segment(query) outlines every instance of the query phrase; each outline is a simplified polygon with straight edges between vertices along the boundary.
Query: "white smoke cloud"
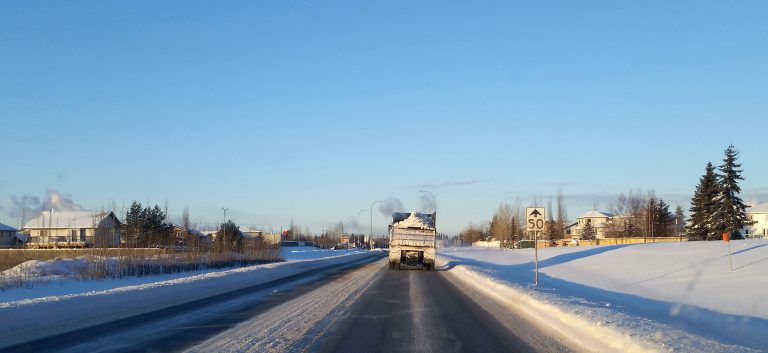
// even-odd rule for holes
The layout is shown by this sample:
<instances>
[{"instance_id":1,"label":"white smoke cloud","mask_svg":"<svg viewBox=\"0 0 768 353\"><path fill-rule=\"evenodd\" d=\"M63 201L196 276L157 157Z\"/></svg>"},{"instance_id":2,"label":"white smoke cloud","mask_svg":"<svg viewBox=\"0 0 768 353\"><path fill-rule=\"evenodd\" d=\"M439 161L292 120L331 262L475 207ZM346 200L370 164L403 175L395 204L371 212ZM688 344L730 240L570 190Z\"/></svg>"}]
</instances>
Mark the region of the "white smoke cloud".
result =
<instances>
[{"instance_id":1,"label":"white smoke cloud","mask_svg":"<svg viewBox=\"0 0 768 353\"><path fill-rule=\"evenodd\" d=\"M63 194L53 189L47 189L45 198L42 200L37 196L29 194L25 194L20 196L16 195L11 195L9 205L5 209L5 213L9 218L21 220L23 218L26 220L36 217L40 212L53 210L54 212L79 211L84 211L83 207L73 201L70 195Z\"/></svg>"},{"instance_id":2,"label":"white smoke cloud","mask_svg":"<svg viewBox=\"0 0 768 353\"><path fill-rule=\"evenodd\" d=\"M390 196L382 201L377 209L386 217L391 217L393 212L405 212L408 210L405 210L402 202L398 199Z\"/></svg>"},{"instance_id":3,"label":"white smoke cloud","mask_svg":"<svg viewBox=\"0 0 768 353\"><path fill-rule=\"evenodd\" d=\"M53 189L47 189L46 192L46 198L42 204L42 209L39 211L44 211L53 209L54 211L65 212L82 211L84 210L82 206L74 202L69 195L64 195Z\"/></svg>"},{"instance_id":4,"label":"white smoke cloud","mask_svg":"<svg viewBox=\"0 0 768 353\"><path fill-rule=\"evenodd\" d=\"M431 195L423 194L422 194L420 198L421 211L425 213L430 213L435 212L436 208L435 202Z\"/></svg>"}]
</instances>

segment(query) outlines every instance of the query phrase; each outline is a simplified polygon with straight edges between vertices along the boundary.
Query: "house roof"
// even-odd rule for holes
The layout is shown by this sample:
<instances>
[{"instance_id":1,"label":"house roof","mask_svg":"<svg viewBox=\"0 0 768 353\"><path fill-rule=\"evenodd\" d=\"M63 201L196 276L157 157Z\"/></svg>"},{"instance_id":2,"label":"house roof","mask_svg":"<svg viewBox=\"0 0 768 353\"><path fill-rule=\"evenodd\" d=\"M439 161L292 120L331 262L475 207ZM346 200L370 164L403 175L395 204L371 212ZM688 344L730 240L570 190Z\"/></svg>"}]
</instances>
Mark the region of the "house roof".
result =
<instances>
[{"instance_id":1,"label":"house roof","mask_svg":"<svg viewBox=\"0 0 768 353\"><path fill-rule=\"evenodd\" d=\"M18 230L14 228L0 223L0 231L16 231Z\"/></svg>"},{"instance_id":2,"label":"house roof","mask_svg":"<svg viewBox=\"0 0 768 353\"><path fill-rule=\"evenodd\" d=\"M114 213L110 212L97 212L89 211L67 212L50 212L46 211L40 213L38 216L27 222L24 226L25 229L44 229L48 228L52 229L59 228L94 228L105 218Z\"/></svg>"},{"instance_id":3,"label":"house roof","mask_svg":"<svg viewBox=\"0 0 768 353\"><path fill-rule=\"evenodd\" d=\"M174 228L176 231L180 231L187 230L190 234L202 237L206 237L209 235L204 233L195 229L186 229L182 226L178 225L174 225Z\"/></svg>"},{"instance_id":4,"label":"house roof","mask_svg":"<svg viewBox=\"0 0 768 353\"><path fill-rule=\"evenodd\" d=\"M581 215L579 218L604 218L606 217L611 218L615 216L612 213L592 210L594 211L589 211Z\"/></svg>"},{"instance_id":5,"label":"house roof","mask_svg":"<svg viewBox=\"0 0 768 353\"><path fill-rule=\"evenodd\" d=\"M768 213L768 203L762 202L761 202L748 207L747 206L746 212L749 213Z\"/></svg>"}]
</instances>

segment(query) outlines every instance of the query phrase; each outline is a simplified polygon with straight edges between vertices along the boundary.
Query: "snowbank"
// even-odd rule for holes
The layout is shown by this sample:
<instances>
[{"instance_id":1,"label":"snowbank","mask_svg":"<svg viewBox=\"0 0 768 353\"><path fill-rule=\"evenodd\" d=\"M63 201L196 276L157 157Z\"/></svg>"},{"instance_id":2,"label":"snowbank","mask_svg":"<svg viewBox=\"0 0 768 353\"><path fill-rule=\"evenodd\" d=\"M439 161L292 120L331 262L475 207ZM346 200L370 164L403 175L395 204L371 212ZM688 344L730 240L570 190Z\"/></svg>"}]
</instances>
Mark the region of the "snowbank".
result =
<instances>
[{"instance_id":1,"label":"snowbank","mask_svg":"<svg viewBox=\"0 0 768 353\"><path fill-rule=\"evenodd\" d=\"M45 286L0 292L0 322L4 323L0 334L0 348L39 338L42 331L47 336L62 333L145 313L209 297L300 273L306 271L340 264L374 255L367 252L339 252L325 257L268 264L221 271L210 271L193 275L189 273L115 280L93 281L81 281L69 280L59 283L65 290L61 293L50 295L58 286ZM25 297L19 299L19 293Z\"/></svg>"},{"instance_id":2,"label":"snowbank","mask_svg":"<svg viewBox=\"0 0 768 353\"><path fill-rule=\"evenodd\" d=\"M539 251L540 283L538 288L533 287L533 250L459 249L442 249L440 255L450 275L493 296L507 305L545 319L548 326L586 345L611 344L603 348L613 351L647 350L651 348L639 346L637 342L652 342L657 348L665 350L728 352L767 350L768 342L764 336L768 328L768 241L764 240L732 241L734 272L730 271L727 245L721 242L664 243L587 247L545 248ZM585 337L579 338L583 332L592 332Z\"/></svg>"}]
</instances>

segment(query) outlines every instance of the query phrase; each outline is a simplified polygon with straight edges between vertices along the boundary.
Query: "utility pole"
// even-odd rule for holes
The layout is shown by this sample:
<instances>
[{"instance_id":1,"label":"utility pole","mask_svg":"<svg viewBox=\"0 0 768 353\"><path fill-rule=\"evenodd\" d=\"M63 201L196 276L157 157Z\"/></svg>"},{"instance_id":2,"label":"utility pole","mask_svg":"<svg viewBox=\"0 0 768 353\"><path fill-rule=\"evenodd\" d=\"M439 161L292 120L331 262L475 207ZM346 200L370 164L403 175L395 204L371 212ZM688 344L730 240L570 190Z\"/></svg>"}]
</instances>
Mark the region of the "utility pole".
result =
<instances>
[{"instance_id":1,"label":"utility pole","mask_svg":"<svg viewBox=\"0 0 768 353\"><path fill-rule=\"evenodd\" d=\"M435 195L431 192L427 190L419 190L419 192L422 192L427 193L432 196L432 197L434 201L434 213L433 222L434 222L433 226L435 229L435 233L436 231L435 237L433 241L433 246L436 250L437 248L437 230L436 221L437 205L437 201Z\"/></svg>"},{"instance_id":2,"label":"utility pole","mask_svg":"<svg viewBox=\"0 0 768 353\"><path fill-rule=\"evenodd\" d=\"M370 206L370 224L369 243L371 239L372 241L373 235L372 213L372 209L375 204L383 202L383 200L376 200L378 201L374 201Z\"/></svg>"},{"instance_id":3,"label":"utility pole","mask_svg":"<svg viewBox=\"0 0 768 353\"><path fill-rule=\"evenodd\" d=\"M357 224L356 228L357 228L356 232L358 236L358 238L360 233L359 230L359 217L362 212L366 212L368 210L362 209L358 211L357 216Z\"/></svg>"}]
</instances>

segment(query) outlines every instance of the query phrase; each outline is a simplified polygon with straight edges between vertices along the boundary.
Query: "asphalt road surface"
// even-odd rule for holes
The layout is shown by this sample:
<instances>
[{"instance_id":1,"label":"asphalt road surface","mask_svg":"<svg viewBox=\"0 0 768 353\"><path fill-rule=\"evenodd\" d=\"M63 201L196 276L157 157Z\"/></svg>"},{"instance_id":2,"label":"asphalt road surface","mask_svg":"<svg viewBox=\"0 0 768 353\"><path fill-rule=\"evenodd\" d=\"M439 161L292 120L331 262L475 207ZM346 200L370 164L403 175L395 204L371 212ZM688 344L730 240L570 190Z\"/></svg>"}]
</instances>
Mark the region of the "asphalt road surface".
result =
<instances>
[{"instance_id":1,"label":"asphalt road surface","mask_svg":"<svg viewBox=\"0 0 768 353\"><path fill-rule=\"evenodd\" d=\"M452 284L441 271L391 270L384 267L382 273L368 289L346 318L342 321L310 351L335 352L552 352L571 352L560 340L549 337L515 314L490 302L485 304L486 308L471 298L472 294L461 290ZM487 312L493 309L495 314Z\"/></svg>"},{"instance_id":2,"label":"asphalt road surface","mask_svg":"<svg viewBox=\"0 0 768 353\"><path fill-rule=\"evenodd\" d=\"M196 352L357 352L572 352L566 346L562 337L551 337L514 313L468 288L455 285L445 271L389 270L386 257L372 256L343 265L277 280L223 295L69 333L45 338L0 350L0 352Z\"/></svg>"}]
</instances>

